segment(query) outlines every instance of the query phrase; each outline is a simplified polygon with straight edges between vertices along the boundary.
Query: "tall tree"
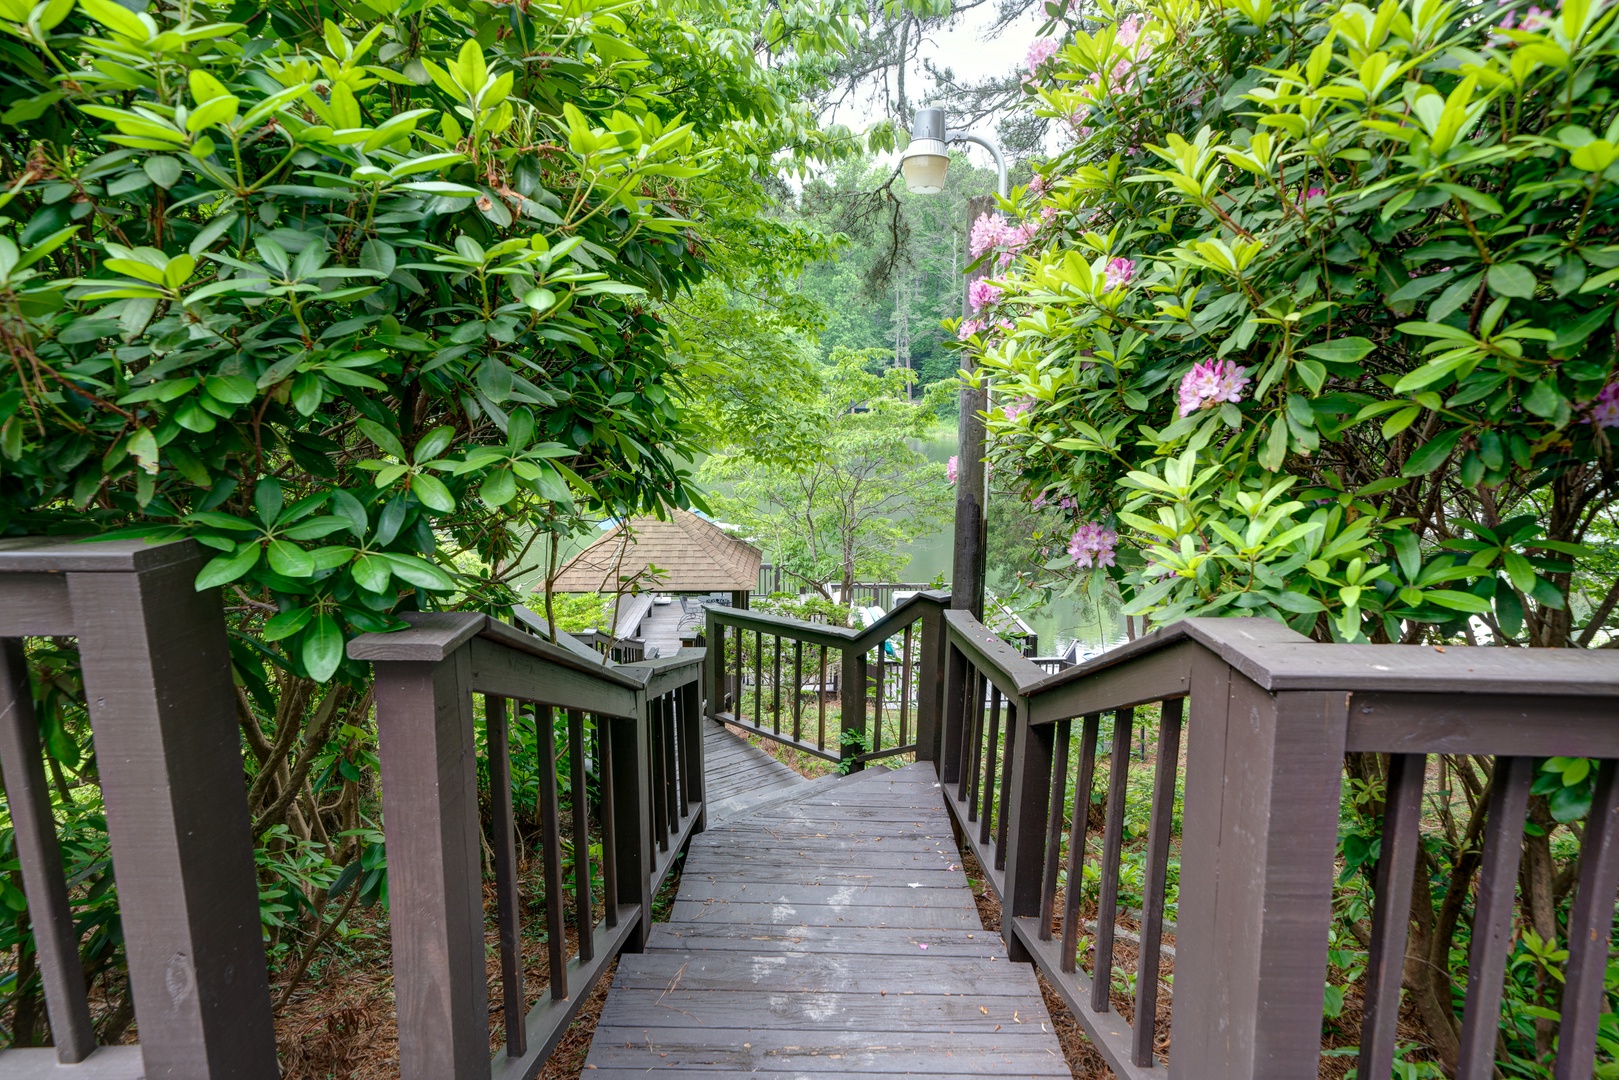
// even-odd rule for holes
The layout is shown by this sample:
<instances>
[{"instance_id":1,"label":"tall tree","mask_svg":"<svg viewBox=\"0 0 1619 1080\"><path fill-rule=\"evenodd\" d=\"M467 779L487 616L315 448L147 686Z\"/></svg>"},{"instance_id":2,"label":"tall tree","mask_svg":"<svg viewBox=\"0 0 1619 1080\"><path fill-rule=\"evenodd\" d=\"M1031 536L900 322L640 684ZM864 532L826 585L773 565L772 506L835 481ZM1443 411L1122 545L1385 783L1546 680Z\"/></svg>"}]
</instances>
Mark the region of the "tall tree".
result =
<instances>
[{"instance_id":1,"label":"tall tree","mask_svg":"<svg viewBox=\"0 0 1619 1080\"><path fill-rule=\"evenodd\" d=\"M822 453L790 471L779 467L769 456L742 452L710 458L703 466L702 479L729 485L732 492L713 497L718 510L764 544L787 574L826 596L835 581L846 598L855 580L896 579L909 559L900 549L909 540L936 527L951 502L944 468L928 461L912 444L932 423L932 409L907 399L908 372L889 366L890 356L883 351L836 349L821 381L816 401L803 420L817 431Z\"/></svg>"}]
</instances>

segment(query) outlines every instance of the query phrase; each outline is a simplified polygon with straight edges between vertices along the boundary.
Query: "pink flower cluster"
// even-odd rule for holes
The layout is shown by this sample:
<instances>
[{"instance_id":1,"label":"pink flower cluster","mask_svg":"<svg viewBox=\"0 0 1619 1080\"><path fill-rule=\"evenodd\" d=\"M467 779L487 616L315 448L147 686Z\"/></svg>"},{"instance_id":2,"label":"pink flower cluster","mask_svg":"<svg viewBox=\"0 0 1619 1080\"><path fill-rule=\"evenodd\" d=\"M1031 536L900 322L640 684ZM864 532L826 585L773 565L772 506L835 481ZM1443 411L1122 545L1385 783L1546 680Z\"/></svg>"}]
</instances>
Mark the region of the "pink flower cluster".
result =
<instances>
[{"instance_id":1,"label":"pink flower cluster","mask_svg":"<svg viewBox=\"0 0 1619 1080\"><path fill-rule=\"evenodd\" d=\"M1526 33L1535 33L1549 28L1557 12L1532 5L1525 14L1521 22L1515 22L1515 13L1509 12L1490 35L1490 43L1498 45L1508 44L1512 41L1504 32L1516 29ZM1560 0L1557 8L1561 8Z\"/></svg>"},{"instance_id":2,"label":"pink flower cluster","mask_svg":"<svg viewBox=\"0 0 1619 1080\"><path fill-rule=\"evenodd\" d=\"M1046 188L1046 182L1044 177L1036 172L1032 177L1027 187L1028 192L1032 195L1039 196L1045 192Z\"/></svg>"},{"instance_id":3,"label":"pink flower cluster","mask_svg":"<svg viewBox=\"0 0 1619 1080\"><path fill-rule=\"evenodd\" d=\"M1003 414L1006 420L1014 420L1032 410L1038 402L1031 396L1026 396L1003 406Z\"/></svg>"},{"instance_id":4,"label":"pink flower cluster","mask_svg":"<svg viewBox=\"0 0 1619 1080\"><path fill-rule=\"evenodd\" d=\"M972 282L968 289L968 300L974 311L980 311L985 308L999 302L1003 294L1002 287L989 281L980 279Z\"/></svg>"},{"instance_id":5,"label":"pink flower cluster","mask_svg":"<svg viewBox=\"0 0 1619 1080\"><path fill-rule=\"evenodd\" d=\"M952 485L957 484L958 474L958 455L952 455L949 459L946 466L946 474L948 482Z\"/></svg>"},{"instance_id":6,"label":"pink flower cluster","mask_svg":"<svg viewBox=\"0 0 1619 1080\"><path fill-rule=\"evenodd\" d=\"M1109 291L1127 286L1135 276L1137 263L1127 258L1117 257L1107 263L1105 269L1105 288Z\"/></svg>"},{"instance_id":7,"label":"pink flower cluster","mask_svg":"<svg viewBox=\"0 0 1619 1080\"><path fill-rule=\"evenodd\" d=\"M1590 406L1590 420L1602 429L1619 427L1619 381L1607 383Z\"/></svg>"},{"instance_id":8,"label":"pink flower cluster","mask_svg":"<svg viewBox=\"0 0 1619 1080\"><path fill-rule=\"evenodd\" d=\"M974 335L990 330L999 330L1009 332L1014 329L1014 325L1010 320L1004 319L993 321L986 319L965 319L958 325L957 336L958 341L966 341Z\"/></svg>"},{"instance_id":9,"label":"pink flower cluster","mask_svg":"<svg viewBox=\"0 0 1619 1080\"><path fill-rule=\"evenodd\" d=\"M1115 550L1117 535L1115 531L1096 522L1086 522L1080 526L1072 536L1067 548L1068 554L1074 559L1075 565L1082 568L1115 566Z\"/></svg>"},{"instance_id":10,"label":"pink flower cluster","mask_svg":"<svg viewBox=\"0 0 1619 1080\"><path fill-rule=\"evenodd\" d=\"M1056 39L1048 38L1037 38L1030 43L1026 56L1026 68L1028 77L1032 79L1037 73L1039 68L1058 51L1059 43Z\"/></svg>"},{"instance_id":11,"label":"pink flower cluster","mask_svg":"<svg viewBox=\"0 0 1619 1080\"><path fill-rule=\"evenodd\" d=\"M969 249L971 257L976 259L990 249L998 247L1008 249L1008 256L1027 245L1039 229L1039 222L1033 221L1018 225L996 215L984 213L972 225L969 237ZM1002 262L1009 261L1009 257Z\"/></svg>"},{"instance_id":12,"label":"pink flower cluster","mask_svg":"<svg viewBox=\"0 0 1619 1080\"><path fill-rule=\"evenodd\" d=\"M1225 402L1235 403L1242 400L1242 391L1249 382L1245 369L1230 361L1210 359L1195 365L1182 380L1179 390L1179 413L1183 418L1201 409L1210 408Z\"/></svg>"}]
</instances>

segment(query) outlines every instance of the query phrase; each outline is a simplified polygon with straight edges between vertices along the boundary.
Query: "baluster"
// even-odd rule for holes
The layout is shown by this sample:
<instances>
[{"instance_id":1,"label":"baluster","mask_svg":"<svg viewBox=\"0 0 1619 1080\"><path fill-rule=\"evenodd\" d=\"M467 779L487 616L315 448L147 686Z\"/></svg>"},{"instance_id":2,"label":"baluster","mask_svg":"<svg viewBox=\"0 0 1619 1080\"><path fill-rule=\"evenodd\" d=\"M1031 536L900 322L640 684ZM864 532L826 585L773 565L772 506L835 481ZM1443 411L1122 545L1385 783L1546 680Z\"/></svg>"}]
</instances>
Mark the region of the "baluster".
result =
<instances>
[{"instance_id":1,"label":"baluster","mask_svg":"<svg viewBox=\"0 0 1619 1080\"><path fill-rule=\"evenodd\" d=\"M755 685L753 722L756 729L762 729L763 710L762 705L763 635L762 631L755 630L754 635L755 644L754 657L754 679Z\"/></svg>"},{"instance_id":2,"label":"baluster","mask_svg":"<svg viewBox=\"0 0 1619 1080\"><path fill-rule=\"evenodd\" d=\"M1494 1059L1507 954L1509 949L1516 882L1522 847L1521 840L1533 774L1533 759L1526 756L1497 757L1492 784L1469 957L1469 971L1456 1075L1457 1080L1487 1080L1494 1075Z\"/></svg>"},{"instance_id":3,"label":"baluster","mask_svg":"<svg viewBox=\"0 0 1619 1080\"><path fill-rule=\"evenodd\" d=\"M735 627L735 645L734 668L735 696L732 711L733 720L740 725L742 720L744 691L745 690L743 669L745 645L744 629L739 625Z\"/></svg>"},{"instance_id":4,"label":"baluster","mask_svg":"<svg viewBox=\"0 0 1619 1080\"><path fill-rule=\"evenodd\" d=\"M668 831L671 835L679 829L684 814L678 778L679 771L678 720L678 701L674 693L662 695L664 768L663 773L664 783L663 798ZM663 842L667 848L667 837Z\"/></svg>"},{"instance_id":5,"label":"baluster","mask_svg":"<svg viewBox=\"0 0 1619 1080\"><path fill-rule=\"evenodd\" d=\"M1003 764L1001 771L1001 805L997 814L994 864L997 870L1005 870L1007 858L1007 832L1010 818L1008 804L1012 773L1011 764L1014 760L1018 732L1016 723L1017 715L1016 706L1008 701ZM997 690L997 709L999 704Z\"/></svg>"},{"instance_id":6,"label":"baluster","mask_svg":"<svg viewBox=\"0 0 1619 1080\"><path fill-rule=\"evenodd\" d=\"M1138 951L1135 1020L1133 1031L1133 1063L1142 1066L1153 1065L1157 1021L1156 1016L1161 957L1161 944L1174 806L1184 705L1183 697L1162 702L1144 884L1141 932Z\"/></svg>"},{"instance_id":7,"label":"baluster","mask_svg":"<svg viewBox=\"0 0 1619 1080\"><path fill-rule=\"evenodd\" d=\"M781 639L778 634L773 637L773 673L772 684L773 710L772 714L773 732L779 737L781 730L781 675L782 671L781 654Z\"/></svg>"},{"instance_id":8,"label":"baluster","mask_svg":"<svg viewBox=\"0 0 1619 1080\"><path fill-rule=\"evenodd\" d=\"M585 716L581 710L568 710L575 887L575 918L578 935L578 957L581 964L590 961L594 955L594 921L589 850L589 820L588 779L585 765L584 740Z\"/></svg>"},{"instance_id":9,"label":"baluster","mask_svg":"<svg viewBox=\"0 0 1619 1080\"><path fill-rule=\"evenodd\" d=\"M1088 835L1089 810L1098 740L1100 713L1092 713L1083 718L1078 774L1074 791L1074 807L1070 829L1069 852L1062 932L1061 970L1070 974L1077 970L1077 951L1079 927L1079 912L1082 893L1084 856Z\"/></svg>"},{"instance_id":10,"label":"baluster","mask_svg":"<svg viewBox=\"0 0 1619 1080\"><path fill-rule=\"evenodd\" d=\"M967 667L967 690L963 691L967 705L961 714L966 723L962 725L962 758L966 770L962 775L962 788L956 797L967 800L967 821L978 821L978 807L979 793L983 792L984 735L982 726L984 717L983 700L984 696L978 681L978 668Z\"/></svg>"},{"instance_id":11,"label":"baluster","mask_svg":"<svg viewBox=\"0 0 1619 1080\"><path fill-rule=\"evenodd\" d=\"M668 808L664 788L665 782L664 726L662 722L663 701L660 697L647 701L648 717L651 790L653 836L660 851L667 851L669 835Z\"/></svg>"},{"instance_id":12,"label":"baluster","mask_svg":"<svg viewBox=\"0 0 1619 1080\"><path fill-rule=\"evenodd\" d=\"M1371 937L1366 975L1363 1025L1357 1075L1370 1077L1392 1074L1416 858L1420 840L1419 825L1427 756L1422 754L1395 754L1390 757L1380 855L1376 869L1376 882Z\"/></svg>"},{"instance_id":13,"label":"baluster","mask_svg":"<svg viewBox=\"0 0 1619 1080\"><path fill-rule=\"evenodd\" d=\"M802 742L802 719L803 703L802 698L803 676L803 641L795 638L794 643L793 686L792 701L793 719L792 736L795 743Z\"/></svg>"},{"instance_id":14,"label":"baluster","mask_svg":"<svg viewBox=\"0 0 1619 1080\"><path fill-rule=\"evenodd\" d=\"M982 804L979 817L980 827L979 844L988 844L992 835L996 803L995 786L1000 767L999 757L1001 745L1001 714L1002 706L1001 691L991 682L988 687L989 705L988 733L983 745L982 776L981 790Z\"/></svg>"},{"instance_id":15,"label":"baluster","mask_svg":"<svg viewBox=\"0 0 1619 1080\"><path fill-rule=\"evenodd\" d=\"M1056 724L1055 759L1052 772L1052 790L1045 839L1038 932L1039 940L1050 942L1055 911L1056 877L1059 869L1061 838L1067 791L1067 771L1072 720L1064 719Z\"/></svg>"},{"instance_id":16,"label":"baluster","mask_svg":"<svg viewBox=\"0 0 1619 1080\"><path fill-rule=\"evenodd\" d=\"M885 642L879 641L876 645L874 651L875 676L873 680L875 692L875 701L873 731L869 750L874 753L882 749L882 732L884 720L884 696L887 668L885 650Z\"/></svg>"},{"instance_id":17,"label":"baluster","mask_svg":"<svg viewBox=\"0 0 1619 1080\"><path fill-rule=\"evenodd\" d=\"M29 908L43 986L58 1065L75 1065L97 1048L64 873L22 640L0 638L0 759Z\"/></svg>"},{"instance_id":18,"label":"baluster","mask_svg":"<svg viewBox=\"0 0 1619 1080\"><path fill-rule=\"evenodd\" d=\"M982 693L979 674L977 668L964 660L965 668L963 722L960 738L963 769L956 798L967 801L969 820L975 822L980 784L979 770L982 759L982 726L983 718Z\"/></svg>"},{"instance_id":19,"label":"baluster","mask_svg":"<svg viewBox=\"0 0 1619 1080\"><path fill-rule=\"evenodd\" d=\"M566 943L564 923L564 893L562 881L562 851L553 709L548 706L534 706L533 712L539 759L539 784L538 799L544 849L545 896L551 997L556 1001L568 997L566 973Z\"/></svg>"},{"instance_id":20,"label":"baluster","mask_svg":"<svg viewBox=\"0 0 1619 1080\"><path fill-rule=\"evenodd\" d=\"M819 674L817 685L818 711L818 737L817 744L820 749L825 750L826 734L827 679L828 657L828 647L823 644L820 648Z\"/></svg>"},{"instance_id":21,"label":"baluster","mask_svg":"<svg viewBox=\"0 0 1619 1080\"><path fill-rule=\"evenodd\" d=\"M521 903L519 894L515 837L515 818L511 777L507 701L502 697L485 695L488 766L494 834L494 855L503 1001L503 1016L508 1055L518 1057L526 1052L526 1002L521 950Z\"/></svg>"},{"instance_id":22,"label":"baluster","mask_svg":"<svg viewBox=\"0 0 1619 1080\"><path fill-rule=\"evenodd\" d=\"M904 628L900 683L899 746L909 745L909 731L910 701L912 689L913 635L913 624L908 624Z\"/></svg>"},{"instance_id":23,"label":"baluster","mask_svg":"<svg viewBox=\"0 0 1619 1080\"><path fill-rule=\"evenodd\" d=\"M617 927L619 898L618 892L616 806L613 767L613 740L607 726L611 721L596 713L594 727L596 732L599 794L599 815L603 852L602 870L604 877L604 923L609 928ZM720 659L723 667L723 652Z\"/></svg>"},{"instance_id":24,"label":"baluster","mask_svg":"<svg viewBox=\"0 0 1619 1080\"><path fill-rule=\"evenodd\" d=\"M706 829L706 799L704 782L703 723L701 712L701 681L693 680L676 692L682 702L683 725L681 731L683 787L687 813L695 812L698 818L693 825L693 833L700 833Z\"/></svg>"},{"instance_id":25,"label":"baluster","mask_svg":"<svg viewBox=\"0 0 1619 1080\"><path fill-rule=\"evenodd\" d=\"M1616 893L1619 889L1619 791L1614 760L1604 760L1600 765L1582 847L1578 884L1568 923L1570 954L1565 970L1565 984L1561 999L1562 1016L1554 1080L1582 1080L1593 1075L1596 1033L1604 1002L1603 990Z\"/></svg>"},{"instance_id":26,"label":"baluster","mask_svg":"<svg viewBox=\"0 0 1619 1080\"><path fill-rule=\"evenodd\" d=\"M1117 910L1117 894L1122 846L1123 821L1134 708L1116 709L1110 751L1110 771L1097 921L1098 925L1091 999L1092 1011L1105 1012L1110 1010L1109 994L1113 961L1113 948Z\"/></svg>"}]
</instances>

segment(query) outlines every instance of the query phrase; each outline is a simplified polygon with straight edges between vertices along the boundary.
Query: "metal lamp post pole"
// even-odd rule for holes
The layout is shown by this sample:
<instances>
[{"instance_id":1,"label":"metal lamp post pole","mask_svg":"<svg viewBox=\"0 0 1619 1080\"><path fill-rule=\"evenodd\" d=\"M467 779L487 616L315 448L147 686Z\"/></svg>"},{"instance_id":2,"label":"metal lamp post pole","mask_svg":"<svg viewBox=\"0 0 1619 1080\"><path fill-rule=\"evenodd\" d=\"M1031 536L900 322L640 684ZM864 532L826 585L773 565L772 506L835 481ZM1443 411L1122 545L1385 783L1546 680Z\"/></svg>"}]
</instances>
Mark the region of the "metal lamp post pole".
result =
<instances>
[{"instance_id":1,"label":"metal lamp post pole","mask_svg":"<svg viewBox=\"0 0 1619 1080\"><path fill-rule=\"evenodd\" d=\"M982 619L984 612L987 533L988 478L984 460L985 427L982 415L988 408L988 386L982 382L976 386L965 383L960 391L958 425L957 490L954 530L951 606ZM997 166L999 192L1003 199L1008 193L1008 170L1000 150L991 142L964 132L950 131L946 142L971 142L989 150ZM977 196L968 200L968 226L982 215L995 212L995 200L989 196ZM989 275L994 267L989 262L968 273L963 302L963 318L971 317L970 288L972 282Z\"/></svg>"}]
</instances>

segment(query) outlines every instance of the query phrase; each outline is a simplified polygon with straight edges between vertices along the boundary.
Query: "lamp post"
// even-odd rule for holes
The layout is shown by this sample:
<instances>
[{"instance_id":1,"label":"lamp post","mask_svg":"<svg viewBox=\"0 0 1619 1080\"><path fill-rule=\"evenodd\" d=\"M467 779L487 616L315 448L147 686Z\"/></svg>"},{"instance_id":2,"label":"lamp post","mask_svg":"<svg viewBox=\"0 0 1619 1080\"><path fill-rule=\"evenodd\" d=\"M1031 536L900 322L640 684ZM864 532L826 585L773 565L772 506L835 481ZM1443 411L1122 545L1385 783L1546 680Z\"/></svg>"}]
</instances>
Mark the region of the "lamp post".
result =
<instances>
[{"instance_id":1,"label":"lamp post","mask_svg":"<svg viewBox=\"0 0 1619 1080\"><path fill-rule=\"evenodd\" d=\"M988 407L985 388L964 385L960 394L958 426L957 493L954 532L951 606L983 619L985 584L987 477L984 465L985 429L980 413ZM902 158L901 166L908 190L915 194L937 194L942 191L949 162L948 147L955 143L972 143L988 150L997 166L997 188L1002 199L1008 195L1008 171L1003 154L994 142L966 131L948 129L943 109L923 108L914 115L910 144ZM994 199L979 195L968 200L968 222L994 209ZM967 284L988 274L989 266L982 266L969 275ZM969 289L964 292L963 317L970 315Z\"/></svg>"}]
</instances>

